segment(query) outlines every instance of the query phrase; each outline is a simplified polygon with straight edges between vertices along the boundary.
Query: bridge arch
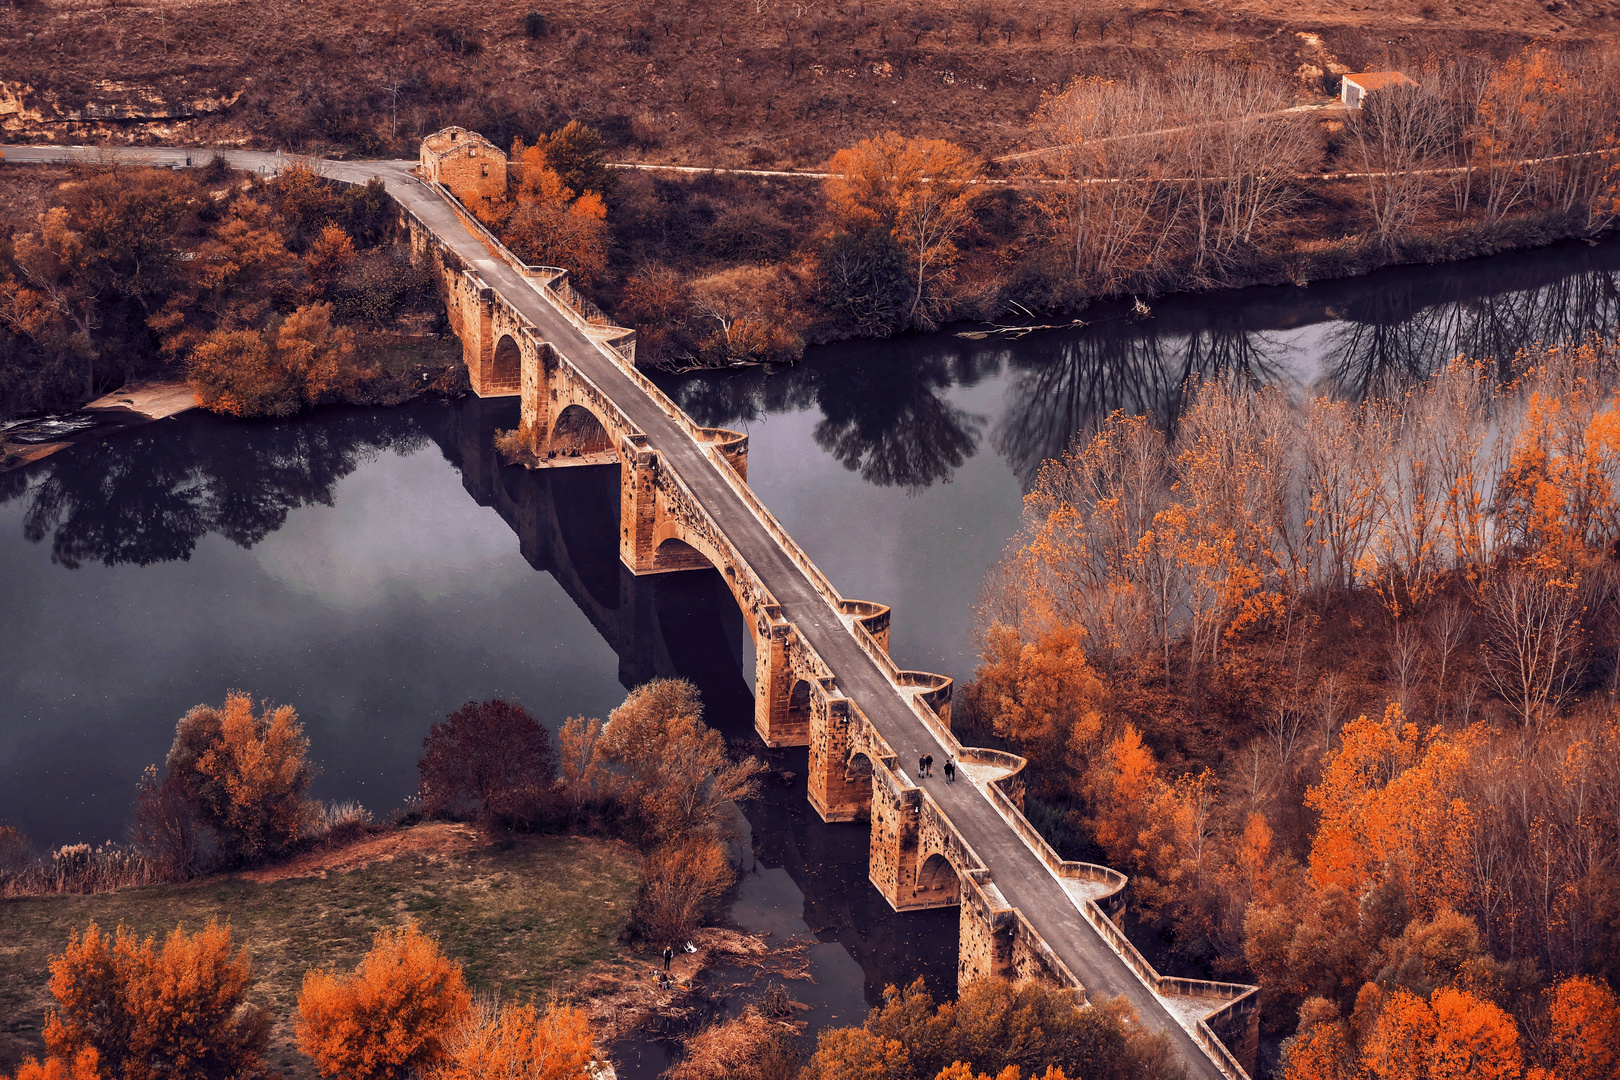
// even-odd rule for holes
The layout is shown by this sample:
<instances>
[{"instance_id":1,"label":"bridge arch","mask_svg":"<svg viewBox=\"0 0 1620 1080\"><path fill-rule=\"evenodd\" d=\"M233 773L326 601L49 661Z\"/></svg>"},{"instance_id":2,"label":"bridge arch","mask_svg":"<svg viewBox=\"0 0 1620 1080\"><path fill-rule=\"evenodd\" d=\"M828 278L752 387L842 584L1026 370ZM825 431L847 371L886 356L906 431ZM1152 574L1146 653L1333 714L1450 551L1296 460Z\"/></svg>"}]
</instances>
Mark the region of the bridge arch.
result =
<instances>
[{"instance_id":1,"label":"bridge arch","mask_svg":"<svg viewBox=\"0 0 1620 1080\"><path fill-rule=\"evenodd\" d=\"M509 334L503 334L497 343L492 355L490 379L485 388L485 393L494 393L518 391L521 387L522 353L517 341Z\"/></svg>"},{"instance_id":2,"label":"bridge arch","mask_svg":"<svg viewBox=\"0 0 1620 1080\"><path fill-rule=\"evenodd\" d=\"M790 726L809 725L811 717L812 701L811 686L807 680L800 678L794 682L788 696L787 719ZM871 770L869 761L866 769Z\"/></svg>"},{"instance_id":3,"label":"bridge arch","mask_svg":"<svg viewBox=\"0 0 1620 1080\"><path fill-rule=\"evenodd\" d=\"M553 426L548 447L559 455L578 456L612 450L613 442L601 420L590 410L579 404L570 404L560 412Z\"/></svg>"},{"instance_id":4,"label":"bridge arch","mask_svg":"<svg viewBox=\"0 0 1620 1080\"><path fill-rule=\"evenodd\" d=\"M655 548L652 568L655 572L708 569L715 565L705 554L680 538L672 536L660 541Z\"/></svg>"},{"instance_id":5,"label":"bridge arch","mask_svg":"<svg viewBox=\"0 0 1620 1080\"><path fill-rule=\"evenodd\" d=\"M958 869L944 852L935 851L922 860L917 866L912 892L917 906L950 906L960 902L960 875Z\"/></svg>"},{"instance_id":6,"label":"bridge arch","mask_svg":"<svg viewBox=\"0 0 1620 1080\"><path fill-rule=\"evenodd\" d=\"M858 750L850 754L845 766L845 773L846 781L853 783L870 783L873 770L873 765L871 760L864 751Z\"/></svg>"}]
</instances>

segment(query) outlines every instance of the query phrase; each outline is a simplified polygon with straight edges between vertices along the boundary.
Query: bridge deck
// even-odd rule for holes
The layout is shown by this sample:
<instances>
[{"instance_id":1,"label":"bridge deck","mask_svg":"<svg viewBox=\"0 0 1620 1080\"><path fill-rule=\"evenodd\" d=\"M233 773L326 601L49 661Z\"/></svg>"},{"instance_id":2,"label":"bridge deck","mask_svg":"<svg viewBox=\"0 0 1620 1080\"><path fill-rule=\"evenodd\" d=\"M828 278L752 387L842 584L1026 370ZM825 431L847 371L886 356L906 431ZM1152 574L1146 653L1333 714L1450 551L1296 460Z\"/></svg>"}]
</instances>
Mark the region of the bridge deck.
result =
<instances>
[{"instance_id":1,"label":"bridge deck","mask_svg":"<svg viewBox=\"0 0 1620 1080\"><path fill-rule=\"evenodd\" d=\"M409 177L410 161L321 163L321 172L338 180L360 183L379 175L396 198L541 331L544 337L618 404L711 515L781 605L783 613L829 666L842 692L856 703L904 763L928 753L943 761L947 752L851 635L840 616L737 495L696 444L619 366L594 345L521 275L489 252L437 194ZM991 870L995 885L1093 996L1125 996L1148 1029L1166 1031L1189 1077L1224 1080L1220 1071L1162 999L1152 992L1081 914L1066 886L1043 864L974 783L947 785L939 778L922 782L929 794ZM276 154L232 151L225 154L238 168L271 170L292 160ZM8 161L58 161L64 148L7 148ZM188 151L138 150L125 153L127 159L176 164Z\"/></svg>"}]
</instances>

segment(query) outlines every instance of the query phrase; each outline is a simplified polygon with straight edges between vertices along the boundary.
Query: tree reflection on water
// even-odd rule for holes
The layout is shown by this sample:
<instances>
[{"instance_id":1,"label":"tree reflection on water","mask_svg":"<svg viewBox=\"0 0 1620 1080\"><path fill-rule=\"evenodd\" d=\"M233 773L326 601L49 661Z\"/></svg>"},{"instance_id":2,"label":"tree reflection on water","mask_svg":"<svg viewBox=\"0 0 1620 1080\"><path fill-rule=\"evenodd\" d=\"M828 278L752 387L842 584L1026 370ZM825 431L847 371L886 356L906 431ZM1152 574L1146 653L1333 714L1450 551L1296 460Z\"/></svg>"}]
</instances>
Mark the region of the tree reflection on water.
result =
<instances>
[{"instance_id":1,"label":"tree reflection on water","mask_svg":"<svg viewBox=\"0 0 1620 1080\"><path fill-rule=\"evenodd\" d=\"M952 405L947 392L1007 372L1006 406L990 428L990 443L1028 489L1042 465L1116 409L1145 414L1171 431L1197 379L1229 374L1259 382L1288 381L1310 391L1357 399L1396 392L1460 354L1494 361L1501 378L1512 378L1520 350L1615 332L1620 315L1620 240L1591 246L1579 243L1440 267L1403 268L1309 287L1275 287L1155 300L1151 318L1135 318L1124 304L1099 306L1080 329L1036 333L1018 340L970 340L951 334L821 348L796 368L769 373L705 374L665 380L666 388L705 425L732 426L784 411L819 407L823 415L814 430L817 444L870 483L914 490L947 480L978 448L985 421Z\"/></svg>"},{"instance_id":2,"label":"tree reflection on water","mask_svg":"<svg viewBox=\"0 0 1620 1080\"><path fill-rule=\"evenodd\" d=\"M187 438L176 439L159 424L140 428L51 457L30 468L16 471L0 493L0 502L25 498L24 533L34 543L50 537L53 562L75 569L86 563L146 565L189 558L204 535L216 533L243 547L251 547L282 526L290 509L313 504L331 505L335 484L382 451L410 452L427 442L414 410L347 409L326 414L315 421L240 422L199 413L186 416Z\"/></svg>"},{"instance_id":3,"label":"tree reflection on water","mask_svg":"<svg viewBox=\"0 0 1620 1080\"><path fill-rule=\"evenodd\" d=\"M1414 380L1421 379L1458 355L1494 362L1500 379L1512 378L1518 353L1536 346L1578 342L1594 334L1613 334L1620 323L1620 290L1617 286L1620 250L1612 243L1596 248L1563 246L1555 262L1542 252L1421 273L1410 270L1391 275L1383 288L1355 293L1343 304L1328 304L1327 313L1337 318L1327 334L1321 367L1326 388L1350 398L1394 392Z\"/></svg>"},{"instance_id":4,"label":"tree reflection on water","mask_svg":"<svg viewBox=\"0 0 1620 1080\"><path fill-rule=\"evenodd\" d=\"M665 380L665 387L700 424L730 427L755 421L773 413L819 408L823 416L812 432L817 445L870 484L913 491L949 481L955 470L976 452L986 419L959 408L944 396L953 386L970 386L1000 371L1005 350L974 345L943 335L886 341L854 343L826 350L813 362L771 371L760 369L720 376L708 374Z\"/></svg>"},{"instance_id":5,"label":"tree reflection on water","mask_svg":"<svg viewBox=\"0 0 1620 1080\"><path fill-rule=\"evenodd\" d=\"M1620 241L1590 247L1580 244L1438 268L1411 268L1304 288L1269 288L1158 300L1152 318L1133 319L1122 306L1095 310L1090 325L1008 341L943 334L823 348L795 368L667 378L663 384L696 420L710 426L737 426L781 412L818 409L814 443L869 484L914 491L947 481L979 449L985 435L1027 489L1047 461L1117 408L1145 414L1172 430L1195 379L1228 373L1259 382L1310 379L1310 390L1353 398L1396 391L1460 354L1495 360L1501 378L1511 377L1519 350L1614 332L1620 316ZM186 438L175 438L158 425L122 433L0 477L0 502L26 498L25 532L36 543L50 537L54 561L69 566L186 560L208 532L250 547L281 526L292 508L331 501L335 483L383 450L408 452L423 445L454 410L329 410L293 422L246 423L197 414L184 418ZM1006 403L993 424L951 401L950 390L1004 378Z\"/></svg>"}]
</instances>

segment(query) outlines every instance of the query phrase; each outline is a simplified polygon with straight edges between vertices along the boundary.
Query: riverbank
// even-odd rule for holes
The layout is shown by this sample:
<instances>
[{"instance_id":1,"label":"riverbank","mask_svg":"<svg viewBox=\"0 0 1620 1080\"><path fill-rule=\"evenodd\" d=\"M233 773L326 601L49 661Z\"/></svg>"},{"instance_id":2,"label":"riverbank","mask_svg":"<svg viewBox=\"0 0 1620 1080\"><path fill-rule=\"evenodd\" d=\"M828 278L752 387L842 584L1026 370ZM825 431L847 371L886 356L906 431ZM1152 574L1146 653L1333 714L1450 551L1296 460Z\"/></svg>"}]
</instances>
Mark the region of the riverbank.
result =
<instances>
[{"instance_id":1,"label":"riverbank","mask_svg":"<svg viewBox=\"0 0 1620 1080\"><path fill-rule=\"evenodd\" d=\"M8 424L0 430L0 472L26 465L79 443L101 438L125 429L180 414L196 406L195 396L187 383L175 380L134 382L100 397L73 413L32 418Z\"/></svg>"},{"instance_id":2,"label":"riverbank","mask_svg":"<svg viewBox=\"0 0 1620 1080\"><path fill-rule=\"evenodd\" d=\"M648 968L651 960L618 943L635 895L640 858L627 844L578 837L520 836L509 843L491 844L469 825L435 823L378 833L331 851L310 853L268 870L97 894L0 900L0 1072L8 1072L25 1056L42 1053L41 1031L50 1004L48 960L92 920L107 930L122 924L134 934L163 936L178 923L193 931L213 918L230 921L235 939L253 958L253 1000L270 1008L274 1022L267 1064L288 1080L314 1080L315 1066L293 1048L293 1016L304 971L314 966L352 967L364 955L377 929L413 918L462 966L473 989L497 991L506 999L565 995L588 982Z\"/></svg>"}]
</instances>

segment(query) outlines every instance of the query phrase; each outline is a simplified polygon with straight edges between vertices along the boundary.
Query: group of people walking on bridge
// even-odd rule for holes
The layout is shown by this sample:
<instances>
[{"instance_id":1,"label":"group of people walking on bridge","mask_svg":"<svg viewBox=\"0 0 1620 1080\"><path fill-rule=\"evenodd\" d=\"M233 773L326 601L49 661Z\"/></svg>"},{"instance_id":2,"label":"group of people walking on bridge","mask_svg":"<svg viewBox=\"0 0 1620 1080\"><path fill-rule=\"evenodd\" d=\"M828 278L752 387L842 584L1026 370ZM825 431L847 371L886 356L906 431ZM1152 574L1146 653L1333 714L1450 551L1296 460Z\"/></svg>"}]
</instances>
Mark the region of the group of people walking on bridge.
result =
<instances>
[{"instance_id":1,"label":"group of people walking on bridge","mask_svg":"<svg viewBox=\"0 0 1620 1080\"><path fill-rule=\"evenodd\" d=\"M931 777L934 759L932 754L925 754L919 758L919 778ZM942 767L942 771L947 783L954 783L957 770L956 764L948 755Z\"/></svg>"}]
</instances>

